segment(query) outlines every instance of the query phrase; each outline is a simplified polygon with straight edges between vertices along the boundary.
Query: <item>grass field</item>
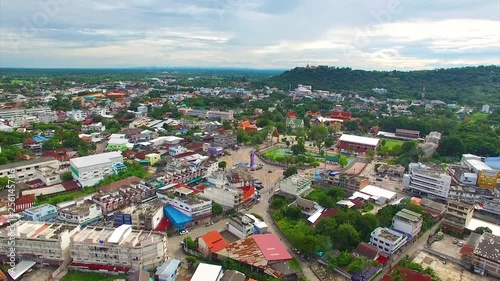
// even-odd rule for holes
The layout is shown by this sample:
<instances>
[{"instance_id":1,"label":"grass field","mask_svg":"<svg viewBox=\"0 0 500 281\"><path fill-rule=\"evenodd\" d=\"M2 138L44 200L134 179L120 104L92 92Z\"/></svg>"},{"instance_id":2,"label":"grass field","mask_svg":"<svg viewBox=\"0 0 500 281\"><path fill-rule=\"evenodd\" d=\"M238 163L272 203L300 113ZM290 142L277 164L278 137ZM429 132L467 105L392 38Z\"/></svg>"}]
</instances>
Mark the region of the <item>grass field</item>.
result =
<instances>
[{"instance_id":1,"label":"grass field","mask_svg":"<svg viewBox=\"0 0 500 281\"><path fill-rule=\"evenodd\" d=\"M404 141L388 139L385 139L385 143L384 147L385 147L389 150L390 150L394 147L398 145L402 145L404 142Z\"/></svg>"},{"instance_id":2,"label":"grass field","mask_svg":"<svg viewBox=\"0 0 500 281\"><path fill-rule=\"evenodd\" d=\"M479 112L477 112L473 114L469 117L470 122L475 122L483 120L487 118L488 116L488 114Z\"/></svg>"},{"instance_id":3,"label":"grass field","mask_svg":"<svg viewBox=\"0 0 500 281\"><path fill-rule=\"evenodd\" d=\"M111 275L96 273L85 272L75 271L68 271L68 273L60 280L63 281L90 281L88 280L97 281L113 281L116 279L127 279L127 275Z\"/></svg>"}]
</instances>

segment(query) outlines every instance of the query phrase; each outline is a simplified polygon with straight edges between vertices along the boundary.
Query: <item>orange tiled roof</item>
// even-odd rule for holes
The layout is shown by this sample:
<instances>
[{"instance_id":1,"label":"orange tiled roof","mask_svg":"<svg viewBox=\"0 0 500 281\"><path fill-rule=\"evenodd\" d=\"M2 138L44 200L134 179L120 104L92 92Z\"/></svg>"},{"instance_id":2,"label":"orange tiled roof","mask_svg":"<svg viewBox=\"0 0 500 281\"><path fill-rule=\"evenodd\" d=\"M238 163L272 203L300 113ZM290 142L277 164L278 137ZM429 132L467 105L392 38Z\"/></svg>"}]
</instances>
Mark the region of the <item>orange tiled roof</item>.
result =
<instances>
[{"instance_id":1,"label":"orange tiled roof","mask_svg":"<svg viewBox=\"0 0 500 281\"><path fill-rule=\"evenodd\" d=\"M200 237L207 245L210 251L213 253L217 252L227 247L229 245L228 244L221 235L218 231L212 231Z\"/></svg>"}]
</instances>

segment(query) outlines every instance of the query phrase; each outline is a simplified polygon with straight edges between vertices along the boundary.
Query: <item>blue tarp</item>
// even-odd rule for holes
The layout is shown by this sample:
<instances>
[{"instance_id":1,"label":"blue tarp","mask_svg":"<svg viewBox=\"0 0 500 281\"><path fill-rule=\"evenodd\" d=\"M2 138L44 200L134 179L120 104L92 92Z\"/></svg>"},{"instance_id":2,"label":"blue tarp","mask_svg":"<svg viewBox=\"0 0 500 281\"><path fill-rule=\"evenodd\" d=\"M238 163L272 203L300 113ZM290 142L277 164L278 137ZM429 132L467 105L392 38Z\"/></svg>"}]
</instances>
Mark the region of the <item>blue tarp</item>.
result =
<instances>
[{"instance_id":1,"label":"blue tarp","mask_svg":"<svg viewBox=\"0 0 500 281\"><path fill-rule=\"evenodd\" d=\"M192 218L186 215L175 208L171 206L167 206L165 207L164 208L164 212L165 214L172 223L175 228L181 230L185 229L185 225L188 223L192 222Z\"/></svg>"},{"instance_id":2,"label":"blue tarp","mask_svg":"<svg viewBox=\"0 0 500 281\"><path fill-rule=\"evenodd\" d=\"M32 138L34 139L33 140L36 142L42 142L50 140L50 138L48 138L41 136L36 136Z\"/></svg>"}]
</instances>

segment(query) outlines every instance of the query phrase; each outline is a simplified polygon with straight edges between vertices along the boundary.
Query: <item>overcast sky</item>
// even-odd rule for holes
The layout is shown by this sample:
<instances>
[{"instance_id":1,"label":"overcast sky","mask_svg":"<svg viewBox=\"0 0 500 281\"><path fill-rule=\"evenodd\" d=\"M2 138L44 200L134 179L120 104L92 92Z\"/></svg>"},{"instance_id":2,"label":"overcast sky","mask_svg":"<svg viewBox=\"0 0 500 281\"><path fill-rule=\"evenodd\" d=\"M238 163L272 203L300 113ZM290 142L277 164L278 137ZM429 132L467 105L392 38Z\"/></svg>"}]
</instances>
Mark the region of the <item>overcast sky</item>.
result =
<instances>
[{"instance_id":1,"label":"overcast sky","mask_svg":"<svg viewBox=\"0 0 500 281\"><path fill-rule=\"evenodd\" d=\"M387 70L398 69L405 70L463 66L500 64L500 0L119 0L0 0L0 67L93 67L172 66L282 68L286 69L308 64L319 65L347 66L354 68Z\"/></svg>"}]
</instances>

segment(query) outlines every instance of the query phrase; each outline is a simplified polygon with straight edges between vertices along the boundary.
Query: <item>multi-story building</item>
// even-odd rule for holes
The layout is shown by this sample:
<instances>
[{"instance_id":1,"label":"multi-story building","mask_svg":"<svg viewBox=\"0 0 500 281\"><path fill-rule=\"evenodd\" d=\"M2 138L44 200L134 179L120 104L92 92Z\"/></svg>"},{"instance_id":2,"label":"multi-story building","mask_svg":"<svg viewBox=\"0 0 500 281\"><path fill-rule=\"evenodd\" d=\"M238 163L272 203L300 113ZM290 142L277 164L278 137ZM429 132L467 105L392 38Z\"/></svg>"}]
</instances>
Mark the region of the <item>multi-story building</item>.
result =
<instances>
[{"instance_id":1,"label":"multi-story building","mask_svg":"<svg viewBox=\"0 0 500 281\"><path fill-rule=\"evenodd\" d=\"M311 185L312 184L311 180L297 174L296 174L284 179L279 182L279 186L280 192L284 193L291 196L298 197L299 197L306 194L312 190Z\"/></svg>"},{"instance_id":2,"label":"multi-story building","mask_svg":"<svg viewBox=\"0 0 500 281\"><path fill-rule=\"evenodd\" d=\"M406 209L402 209L393 217L392 222L392 228L397 231L409 234L413 237L416 237L421 230L423 221L422 215L412 211Z\"/></svg>"},{"instance_id":3,"label":"multi-story building","mask_svg":"<svg viewBox=\"0 0 500 281\"><path fill-rule=\"evenodd\" d=\"M83 124L81 128L81 131L84 132L94 131L99 132L105 131L105 126L101 123L103 122L97 122L99 123L94 123L87 125Z\"/></svg>"},{"instance_id":4,"label":"multi-story building","mask_svg":"<svg viewBox=\"0 0 500 281\"><path fill-rule=\"evenodd\" d=\"M420 163L411 163L409 166L409 172L403 176L403 185L405 189L419 195L426 196L431 199L435 199L443 201L447 201L451 183L451 177L446 173L444 169L435 164L429 165L424 165Z\"/></svg>"},{"instance_id":5,"label":"multi-story building","mask_svg":"<svg viewBox=\"0 0 500 281\"><path fill-rule=\"evenodd\" d=\"M164 206L161 202L157 201L134 206L130 206L120 211L114 213L114 226L116 227L120 226L124 224L128 224L132 225L134 229L154 230L157 228L164 216Z\"/></svg>"},{"instance_id":6,"label":"multi-story building","mask_svg":"<svg viewBox=\"0 0 500 281\"><path fill-rule=\"evenodd\" d=\"M103 227L87 227L71 237L70 242L71 257L74 259L69 268L88 270L98 270L97 266L108 270L113 271L113 268L127 272L131 269L135 270L152 269L162 264L168 256L167 241L167 236L163 233L139 230L133 230L131 225L123 225L115 229Z\"/></svg>"},{"instance_id":7,"label":"multi-story building","mask_svg":"<svg viewBox=\"0 0 500 281\"><path fill-rule=\"evenodd\" d=\"M469 154L462 154L461 164L469 169L469 170L477 175L477 185L481 188L486 188L493 189L499 185L500 181L500 171L493 169L483 162L481 157L475 155Z\"/></svg>"},{"instance_id":8,"label":"multi-story building","mask_svg":"<svg viewBox=\"0 0 500 281\"><path fill-rule=\"evenodd\" d=\"M213 146L218 147L226 148L231 147L237 144L237 138L236 134L228 133L221 133L223 134L218 134L214 136L214 139Z\"/></svg>"},{"instance_id":9,"label":"multi-story building","mask_svg":"<svg viewBox=\"0 0 500 281\"><path fill-rule=\"evenodd\" d=\"M243 203L243 192L242 190L225 187L220 188L218 187L208 187L204 189L202 194L199 194L202 196L229 209L238 209Z\"/></svg>"},{"instance_id":10,"label":"multi-story building","mask_svg":"<svg viewBox=\"0 0 500 281\"><path fill-rule=\"evenodd\" d=\"M475 206L464 203L456 201L449 201L448 204L447 211L445 212L442 224L445 228L456 231L462 233L466 227L466 226L472 217Z\"/></svg>"},{"instance_id":11,"label":"multi-story building","mask_svg":"<svg viewBox=\"0 0 500 281\"><path fill-rule=\"evenodd\" d=\"M169 147L169 151L168 151L170 156L176 156L183 153L187 152L187 149L185 147L178 145L174 146Z\"/></svg>"},{"instance_id":12,"label":"multi-story building","mask_svg":"<svg viewBox=\"0 0 500 281\"><path fill-rule=\"evenodd\" d=\"M374 138L357 136L353 135L343 134L339 139L339 143L337 147L339 150L343 150L347 151L352 150L358 153L364 153L368 150L372 150L376 151L379 147L380 141L378 138Z\"/></svg>"},{"instance_id":13,"label":"multi-story building","mask_svg":"<svg viewBox=\"0 0 500 281\"><path fill-rule=\"evenodd\" d=\"M96 184L107 176L116 173L121 169L127 168L123 163L123 157L120 152L109 152L100 154L70 159L70 168L73 178L79 182L82 187L92 186Z\"/></svg>"},{"instance_id":14,"label":"multi-story building","mask_svg":"<svg viewBox=\"0 0 500 281\"><path fill-rule=\"evenodd\" d=\"M86 114L81 110L74 110L66 112L66 117L71 120L73 120L79 122L85 120L86 116Z\"/></svg>"},{"instance_id":15,"label":"multi-story building","mask_svg":"<svg viewBox=\"0 0 500 281\"><path fill-rule=\"evenodd\" d=\"M343 188L346 193L350 193L351 194L355 192L360 190L369 185L369 178L357 175L343 174L339 175L333 176L328 176L329 181L327 182L329 183ZM337 180L339 181L335 182L335 178L339 179ZM329 180L333 178L333 181Z\"/></svg>"},{"instance_id":16,"label":"multi-story building","mask_svg":"<svg viewBox=\"0 0 500 281\"><path fill-rule=\"evenodd\" d=\"M53 222L57 220L58 216L58 212L56 207L52 205L48 204L43 204L33 207L29 208L23 211L23 218L26 220L42 222Z\"/></svg>"},{"instance_id":17,"label":"multi-story building","mask_svg":"<svg viewBox=\"0 0 500 281\"><path fill-rule=\"evenodd\" d=\"M177 188L174 193L168 191L160 190L157 191L157 195L160 200L164 203L169 205L175 208L179 211L192 219L196 224L196 222L209 217L212 215L212 200L206 200L192 194L186 195L186 192L192 191L188 189L184 192L185 188Z\"/></svg>"},{"instance_id":18,"label":"multi-story building","mask_svg":"<svg viewBox=\"0 0 500 281\"><path fill-rule=\"evenodd\" d=\"M225 120L233 120L234 116L232 112L216 111L211 111L195 109L187 108L182 108L178 111L184 115L192 116L202 118L218 119Z\"/></svg>"},{"instance_id":19,"label":"multi-story building","mask_svg":"<svg viewBox=\"0 0 500 281\"><path fill-rule=\"evenodd\" d=\"M500 247L500 237L490 233L486 232L481 235L477 233L471 233L467 241L460 251L462 255L462 259L468 267L473 268L475 273L482 275L486 275L500 278L500 256L497 251Z\"/></svg>"},{"instance_id":20,"label":"multi-story building","mask_svg":"<svg viewBox=\"0 0 500 281\"><path fill-rule=\"evenodd\" d=\"M18 260L28 259L46 265L53 265L57 266L70 259L70 250L69 252L70 237L79 231L80 227L75 225L71 225L50 223L29 221L19 221L11 228L6 228L0 229L0 259L6 262L12 261L8 254L11 254L11 241L15 240L15 259Z\"/></svg>"},{"instance_id":21,"label":"multi-story building","mask_svg":"<svg viewBox=\"0 0 500 281\"><path fill-rule=\"evenodd\" d=\"M71 205L59 210L59 214L58 218L63 221L67 223L76 224L84 226L91 224L94 224L103 219L101 208L98 204L89 200L86 200L82 202L76 202Z\"/></svg>"},{"instance_id":22,"label":"multi-story building","mask_svg":"<svg viewBox=\"0 0 500 281\"><path fill-rule=\"evenodd\" d=\"M253 219L244 214L240 214L237 216L230 217L229 221L226 224L228 231L240 239L242 239L254 234L254 223Z\"/></svg>"},{"instance_id":23,"label":"multi-story building","mask_svg":"<svg viewBox=\"0 0 500 281\"><path fill-rule=\"evenodd\" d=\"M35 177L43 182L46 186L50 186L61 182L60 173L61 171L50 166L41 166L43 167L36 168L35 171Z\"/></svg>"},{"instance_id":24,"label":"multi-story building","mask_svg":"<svg viewBox=\"0 0 500 281\"><path fill-rule=\"evenodd\" d=\"M370 244L376 247L381 251L390 255L395 253L406 243L407 239L406 235L391 229L387 228L378 227L371 233Z\"/></svg>"},{"instance_id":25,"label":"multi-story building","mask_svg":"<svg viewBox=\"0 0 500 281\"><path fill-rule=\"evenodd\" d=\"M20 109L0 110L0 119L10 120L11 119L19 118L25 116L41 116L50 114L52 112L50 108L51 107L34 107L36 108Z\"/></svg>"},{"instance_id":26,"label":"multi-story building","mask_svg":"<svg viewBox=\"0 0 500 281\"><path fill-rule=\"evenodd\" d=\"M422 198L420 202L420 206L423 207L425 213L431 216L436 219L442 218L444 214L446 211L447 206L444 204L439 203L426 198Z\"/></svg>"},{"instance_id":27,"label":"multi-story building","mask_svg":"<svg viewBox=\"0 0 500 281\"><path fill-rule=\"evenodd\" d=\"M16 182L23 182L37 178L36 177L36 169L43 167L50 167L59 172L61 166L61 162L52 157L42 157L36 159L19 162L2 165L0 167L0 177L5 177L12 173L15 177Z\"/></svg>"}]
</instances>

